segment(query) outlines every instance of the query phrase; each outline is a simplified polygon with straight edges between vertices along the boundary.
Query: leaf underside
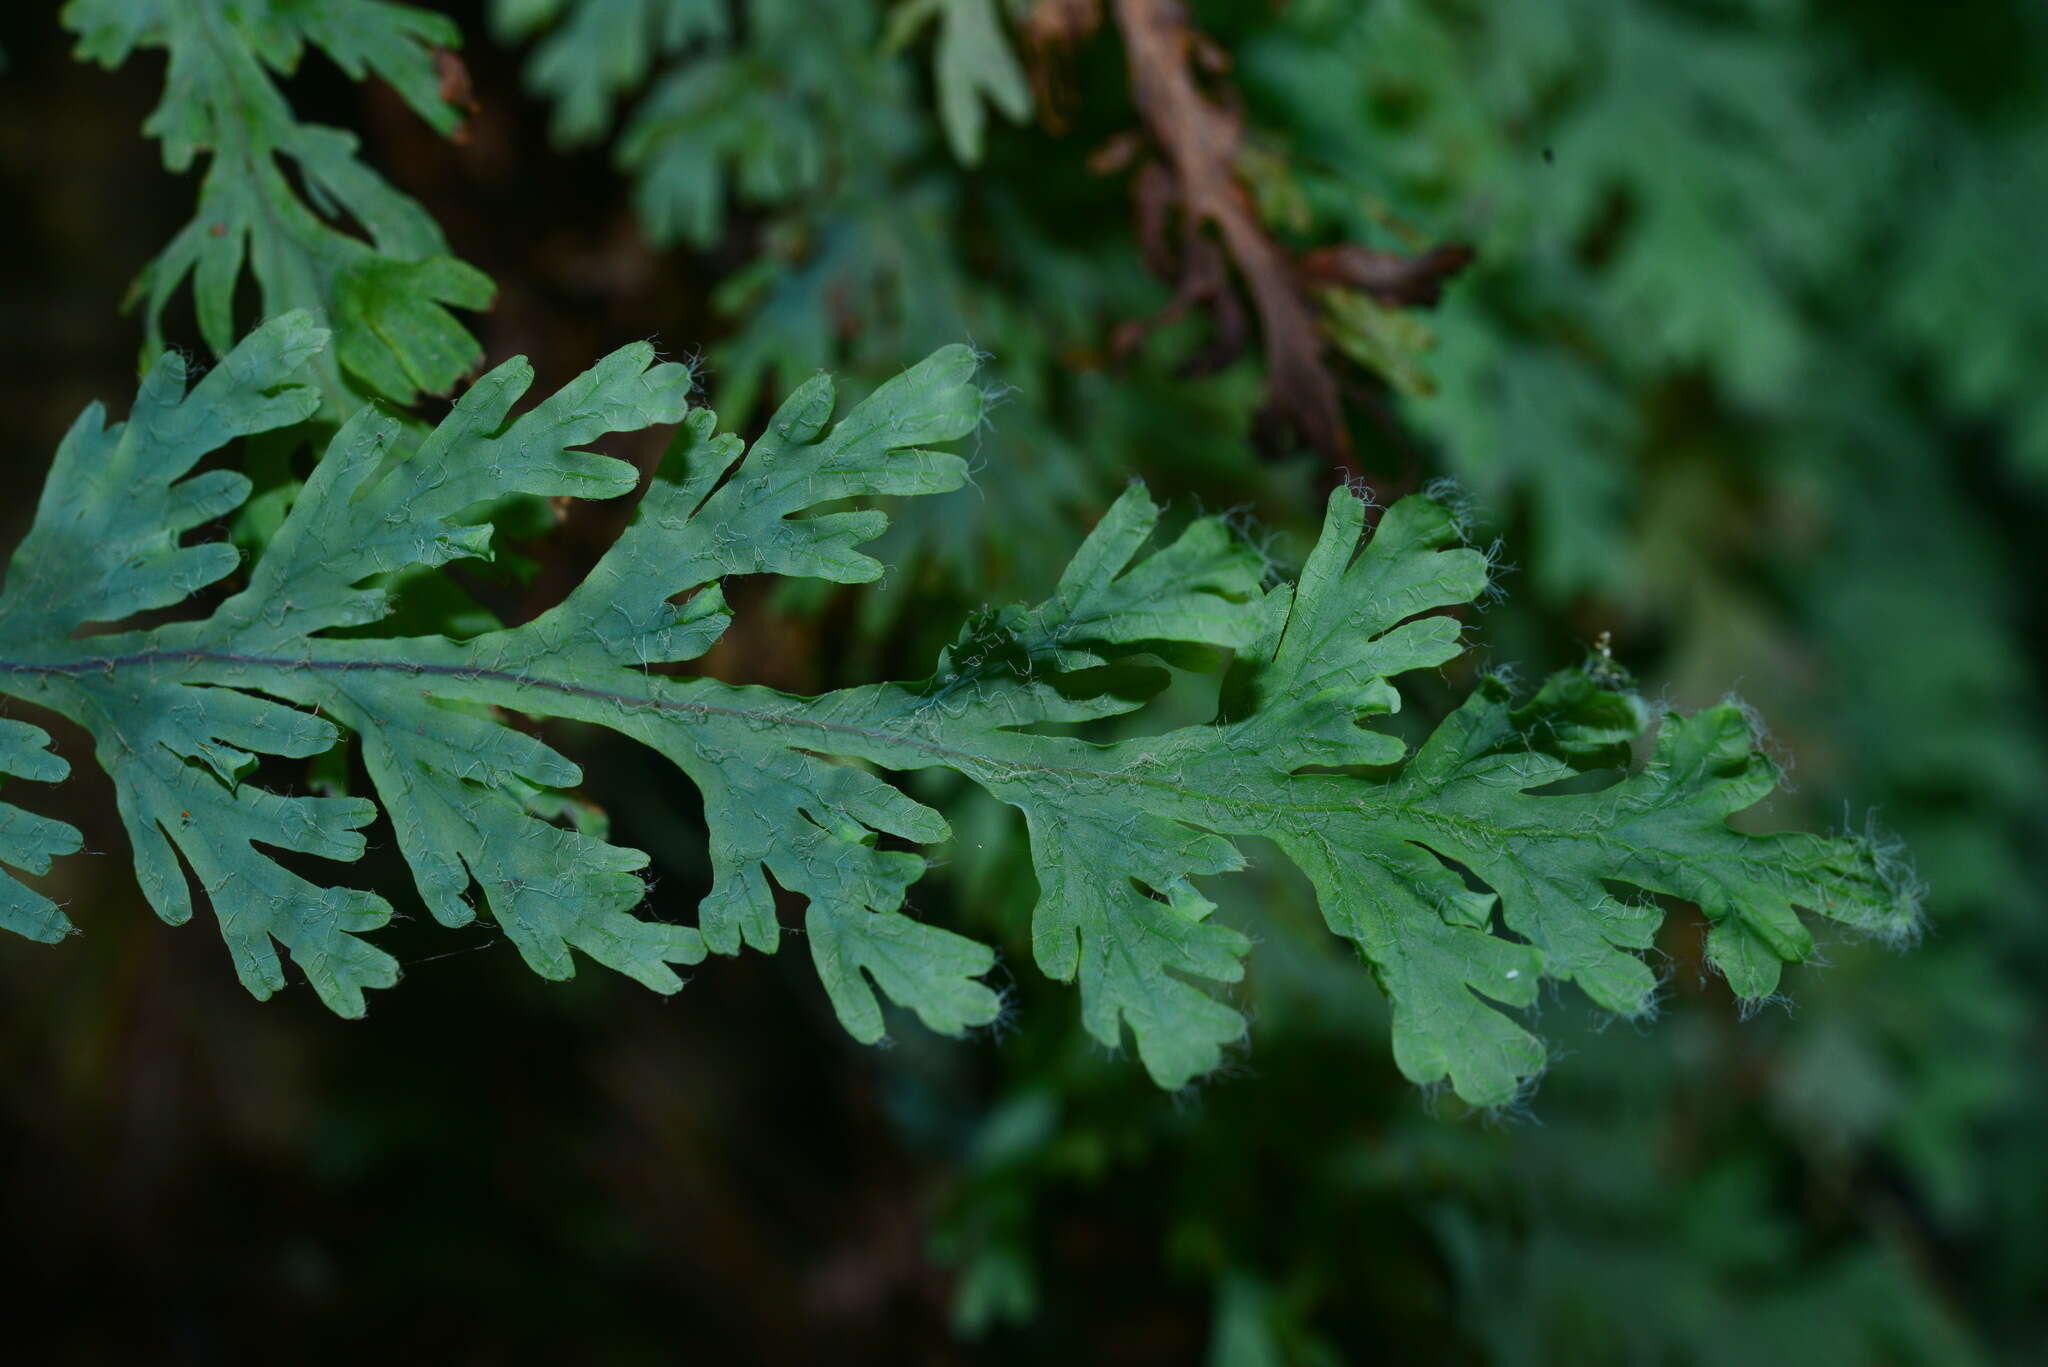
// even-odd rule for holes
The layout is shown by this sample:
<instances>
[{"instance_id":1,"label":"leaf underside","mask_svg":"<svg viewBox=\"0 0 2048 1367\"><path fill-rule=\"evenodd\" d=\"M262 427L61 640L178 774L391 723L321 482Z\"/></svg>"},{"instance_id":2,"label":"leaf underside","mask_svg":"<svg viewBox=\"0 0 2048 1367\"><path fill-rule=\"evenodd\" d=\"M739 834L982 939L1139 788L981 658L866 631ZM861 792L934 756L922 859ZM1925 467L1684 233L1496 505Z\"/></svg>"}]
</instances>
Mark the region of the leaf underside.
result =
<instances>
[{"instance_id":1,"label":"leaf underside","mask_svg":"<svg viewBox=\"0 0 2048 1367\"><path fill-rule=\"evenodd\" d=\"M884 1035L883 997L949 1034L994 1020L993 949L904 911L925 859L880 843L944 841L948 824L879 773L949 768L1024 814L1039 886L1032 953L1052 978L1078 982L1086 1027L1112 1048L1128 1033L1151 1076L1170 1088L1211 1070L1247 1027L1218 989L1243 977L1249 940L1215 917L1201 880L1244 867L1238 837L1268 838L1311 879L1330 931L1354 944L1392 1003L1394 1056L1405 1075L1483 1104L1506 1102L1544 1065L1543 1046L1514 1015L1552 978L1623 1014L1645 1011L1657 984L1643 956L1664 915L1651 895L1696 903L1708 920L1707 957L1745 1000L1765 996L1814 946L1800 910L1862 931L1900 935L1914 923L1914 891L1874 845L1854 838L1740 833L1727 819L1769 795L1779 777L1736 704L1665 717L1582 671L1560 674L1524 703L1488 679L1413 754L1371 722L1401 705L1393 678L1450 662L1464 647L1455 609L1486 589L1487 565L1436 503L1403 499L1365 537L1365 505L1340 490L1297 582L1264 588L1260 555L1211 517L1155 545L1159 510L1135 484L1106 513L1048 599L977 615L925 679L802 696L648 669L702 656L729 623L722 578L762 573L864 583L883 568L860 550L886 520L845 500L956 489L965 462L937 448L974 430L984 410L967 347L941 349L838 418L825 376L795 391L750 450L688 404L690 372L631 345L520 415L532 371L516 359L484 375L419 442L371 407L346 421L241 588L203 618L77 638L77 629L179 604L239 569L232 548L182 535L239 505L248 481L196 463L232 439L304 419L320 400L302 381L329 339L303 312L264 325L189 389L177 356L157 360L124 424L89 409L66 438L0 594L0 691L79 723L114 782L142 891L167 922L191 917L187 869L204 890L242 980L261 998L284 986L283 950L332 1009L353 1017L399 967L370 937L393 913L382 896L288 871L272 850L356 860L379 813L389 819L422 901L443 926L491 918L542 976L568 978L578 952L664 993L704 957L779 946L771 882L805 899L806 943L841 1021L863 1041ZM633 467L580 448L605 433L681 424L629 527L574 592L533 621L468 638L341 635L392 610L378 583L489 551L466 512L507 494L615 498L637 487ZM702 789L715 881L690 927L638 917L646 855L555 820L579 767L506 719L511 713L599 725L658 751ZM1211 722L1098 743L1048 728L1140 711L1175 662L1206 656L1228 672ZM351 735L375 797L283 794L250 779L258 756L315 756ZM0 863L34 874L79 845L76 831L0 805ZM48 899L0 872L0 924L42 941L71 929ZM0 721L0 774L48 782L65 774L35 727ZM1654 727L1647 760L1629 765L1632 743Z\"/></svg>"}]
</instances>

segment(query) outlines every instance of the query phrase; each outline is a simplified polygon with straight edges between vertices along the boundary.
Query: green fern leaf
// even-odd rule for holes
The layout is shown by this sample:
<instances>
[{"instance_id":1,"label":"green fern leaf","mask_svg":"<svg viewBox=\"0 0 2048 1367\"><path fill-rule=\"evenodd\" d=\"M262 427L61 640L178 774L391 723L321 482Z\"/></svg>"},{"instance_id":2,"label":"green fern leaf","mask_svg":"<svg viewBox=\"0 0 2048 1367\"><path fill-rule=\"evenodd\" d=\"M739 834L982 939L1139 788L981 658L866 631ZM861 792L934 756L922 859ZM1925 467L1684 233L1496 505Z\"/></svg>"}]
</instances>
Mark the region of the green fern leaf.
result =
<instances>
[{"instance_id":1,"label":"green fern leaf","mask_svg":"<svg viewBox=\"0 0 2048 1367\"><path fill-rule=\"evenodd\" d=\"M52 858L76 852L83 842L80 833L70 825L36 816L10 804L0 803L0 865L39 874L47 872ZM37 941L54 942L73 929L69 921L51 900L0 871L0 927ZM49 736L38 728L19 721L0 719L0 775L49 782L67 777L70 768L62 758L48 752Z\"/></svg>"},{"instance_id":2,"label":"green fern leaf","mask_svg":"<svg viewBox=\"0 0 2048 1367\"><path fill-rule=\"evenodd\" d=\"M187 392L179 359L161 358L123 426L89 411L66 440L0 599L0 689L84 726L114 782L144 894L167 921L189 918L188 867L206 891L243 981L260 997L284 985L281 945L333 1009L355 1016L398 965L365 937L392 914L383 898L288 871L270 849L354 860L381 807L431 914L454 927L487 910L537 973L569 977L576 951L664 992L708 952L773 951L781 938L770 881L806 900L806 940L839 1018L861 1040L884 1034L880 995L949 1033L995 1018L991 948L907 915L903 900L925 860L878 841L940 842L948 824L875 773L945 767L1024 813L1040 888L1033 951L1046 973L1079 984L1088 1029L1114 1047L1127 1026L1152 1077L1174 1087L1214 1067L1245 1021L1206 987L1241 977L1249 941L1215 918L1197 880L1244 866L1238 837L1273 840L1313 881L1331 930L1358 945L1394 1004L1395 1054L1405 1074L1485 1104L1506 1100L1543 1062L1542 1046L1500 1008L1529 1005L1543 977L1574 980L1603 1007L1640 1011L1654 984L1639 957L1661 915L1612 887L1694 900L1712 924L1707 953L1745 999L1763 995L1813 945L1795 907L1871 932L1910 926L1914 898L1866 842L1735 832L1725 818L1765 797L1777 778L1733 705L1666 722L1650 762L1594 791L1552 791L1565 779L1622 762L1649 709L1579 673L1559 677L1522 708L1488 682L1406 763L1401 741L1360 724L1400 706L1392 678L1450 661L1463 647L1454 608L1486 588L1487 564L1434 502L1404 499L1361 546L1365 507L1340 490L1298 584L1262 590L1260 557L1210 517L1148 552L1159 511L1136 485L1115 503L1045 602L980 614L922 682L858 687L809 698L649 669L701 656L728 623L722 578L762 573L864 583L882 570L860 547L885 530L882 513L833 507L852 497L938 493L962 484L965 462L932 447L972 432L983 412L970 350L942 349L833 421L834 385L820 376L794 392L750 451L686 405L690 374L630 345L517 418L532 372L516 360L485 375L417 447L372 408L346 422L242 588L204 618L81 636L79 628L177 604L238 568L229 549L180 534L231 509L248 488L239 474L190 471L228 439L302 419L318 400L294 383L327 339L300 313L265 325ZM626 530L578 589L530 623L469 638L335 635L388 614L383 577L488 552L464 511L504 495L615 497L637 484L631 466L579 449L601 434L681 420L679 435ZM715 882L691 928L636 918L646 855L548 819L580 771L547 743L504 724L500 710L602 726L660 752L702 789ZM1167 679L1157 661L1231 660L1215 721L1103 744L1050 729L1139 710ZM311 756L355 735L378 798L283 795L258 779L259 758ZM76 837L48 826L0 847L14 866L35 869ZM0 759L14 773L58 777L27 730L5 731ZM62 919L10 892L8 925L48 939Z\"/></svg>"}]
</instances>

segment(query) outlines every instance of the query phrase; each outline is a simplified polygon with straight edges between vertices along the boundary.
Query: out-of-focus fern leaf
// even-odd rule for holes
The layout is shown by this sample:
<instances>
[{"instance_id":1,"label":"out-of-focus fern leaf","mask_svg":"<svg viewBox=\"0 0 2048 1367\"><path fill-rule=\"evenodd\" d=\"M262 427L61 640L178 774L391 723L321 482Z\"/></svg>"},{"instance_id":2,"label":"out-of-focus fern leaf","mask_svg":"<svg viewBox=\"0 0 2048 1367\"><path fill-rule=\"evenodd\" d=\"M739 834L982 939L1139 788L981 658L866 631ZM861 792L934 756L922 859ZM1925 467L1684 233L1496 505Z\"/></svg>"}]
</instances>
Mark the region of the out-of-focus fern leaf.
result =
<instances>
[{"instance_id":1,"label":"out-of-focus fern leaf","mask_svg":"<svg viewBox=\"0 0 2048 1367\"><path fill-rule=\"evenodd\" d=\"M876 139L897 116L903 100L877 81L896 79L892 65L876 63L873 13L864 3L821 8L778 0L755 0L747 6L744 42L715 44L662 74L636 108L618 139L618 162L636 176L636 203L647 231L657 243L685 240L705 246L723 231L730 192L747 204L778 208L815 187L830 169L848 174L854 145L867 158L883 162L899 151L906 129Z\"/></svg>"},{"instance_id":2,"label":"out-of-focus fern leaf","mask_svg":"<svg viewBox=\"0 0 2048 1367\"><path fill-rule=\"evenodd\" d=\"M725 0L592 0L572 5L566 0L497 0L492 9L493 28L502 41L517 42L556 25L535 47L526 69L527 85L553 102L552 137L568 146L601 136L611 125L618 100L638 92L658 59L679 52L695 42L728 38L732 24Z\"/></svg>"},{"instance_id":3,"label":"out-of-focus fern leaf","mask_svg":"<svg viewBox=\"0 0 2048 1367\"><path fill-rule=\"evenodd\" d=\"M1638 476L1629 456L1635 450L1642 424L1621 384L1609 373L1549 337L1524 335L1469 305L1467 297L1448 302L1440 323L1442 343L1430 361L1439 401L1414 405L1415 426L1437 439L1441 460L1481 506L1509 508L1519 490L1530 504L1534 543L1528 557L1527 572L1538 593L1548 601L1568 601L1573 593L1606 587L1625 576L1632 561L1627 528Z\"/></svg>"},{"instance_id":4,"label":"out-of-focus fern leaf","mask_svg":"<svg viewBox=\"0 0 2048 1367\"><path fill-rule=\"evenodd\" d=\"M937 20L939 30L933 61L941 117L954 152L965 164L978 164L983 154L988 106L1015 122L1025 121L1031 111L1031 95L1025 74L1004 32L996 0L902 0L891 14L885 45L890 51L908 44L923 28Z\"/></svg>"},{"instance_id":5,"label":"out-of-focus fern leaf","mask_svg":"<svg viewBox=\"0 0 2048 1367\"><path fill-rule=\"evenodd\" d=\"M1568 6L1574 63L1588 62L1591 96L1547 128L1548 167L1565 166L1543 208L1586 233L1625 203L1633 214L1606 269L1601 305L1627 319L1633 334L1655 348L1645 357L1668 365L1711 364L1740 398L1759 402L1780 401L1794 390L1813 361L1809 331L1798 315L1797 288L1844 267L1839 228L1867 212L1871 183L1861 169L1882 162L1893 130L1866 109L1855 122L1816 116L1825 71L1804 49L1773 36L1649 6L1587 0ZM1500 12L1502 48L1523 53L1535 46L1516 29L1553 20L1523 9Z\"/></svg>"},{"instance_id":6,"label":"out-of-focus fern leaf","mask_svg":"<svg viewBox=\"0 0 2048 1367\"><path fill-rule=\"evenodd\" d=\"M1661 913L1617 899L1609 884L1694 900L1712 923L1707 952L1745 999L1763 995L1813 944L1794 907L1879 933L1910 925L1913 899L1867 846L1847 839L1737 833L1725 818L1765 797L1777 778L1733 705L1666 721L1650 763L1594 792L1543 792L1591 767L1620 763L1648 713L1635 699L1568 673L1521 707L1487 683L1405 765L1403 743L1360 724L1399 706L1393 676L1446 663L1462 649L1453 608L1484 590L1487 566L1443 509L1419 497L1394 505L1362 547L1363 503L1340 489L1298 584L1261 592L1262 559L1211 517L1148 552L1159 510L1133 485L1089 536L1050 599L977 616L924 682L863 686L806 698L648 669L701 656L728 624L720 580L759 572L864 583L883 568L857 548L884 530L879 511L813 511L855 496L939 493L963 482L964 462L928 448L971 432L983 411L967 347L939 351L833 422L834 386L822 376L797 389L750 451L685 406L691 375L631 345L516 419L531 372L517 360L486 374L417 448L397 449L398 422L367 407L344 425L242 589L204 618L80 638L77 629L175 605L237 569L232 549L178 538L246 495L241 475L188 472L225 440L305 418L317 397L293 383L326 339L302 312L262 327L186 394L181 361L160 358L122 426L89 411L66 439L0 598L0 690L53 709L90 731L116 791L144 893L167 921L192 915L184 868L198 875L245 983L261 997L282 986L281 944L332 1008L354 1016L398 966L365 938L392 910L375 894L310 881L258 847L354 860L380 807L367 798L284 796L257 781L258 757L320 754L351 731L425 903L443 925L471 921L470 884L530 965L548 978L573 973L573 949L663 992L681 986L672 965L779 943L772 882L804 898L811 956L843 1023L865 1041L885 1030L876 991L948 1033L994 1019L990 949L901 910L924 859L877 842L942 840L946 821L867 769L951 769L1025 814L1040 888L1033 948L1051 977L1078 981L1089 1031L1114 1047L1128 1026L1151 1076L1172 1087L1210 1070L1246 1023L1200 984L1236 981L1249 941L1217 920L1196 879L1244 866L1233 836L1270 838L1311 878L1332 931L1359 946L1391 1000L1401 1070L1481 1103L1505 1101L1543 1062L1541 1045L1493 1004L1529 1005L1543 977L1569 978L1609 1009L1640 1009L1653 983L1638 958ZM680 435L627 530L565 601L526 624L469 638L335 636L390 612L376 576L483 554L488 534L460 515L502 495L613 497L635 487L632 466L577 449L600 434L680 420ZM535 793L578 783L577 766L491 709L581 720L641 741L703 789L715 881L693 928L637 920L645 855L551 822ZM1164 681L1150 658L1206 650L1234 659L1215 721L1103 744L1039 729L1135 712Z\"/></svg>"},{"instance_id":7,"label":"out-of-focus fern leaf","mask_svg":"<svg viewBox=\"0 0 2048 1367\"><path fill-rule=\"evenodd\" d=\"M1943 933L1912 958L1844 953L1810 999L1817 1007L1786 1040L1775 1102L1811 1143L1837 1153L1865 1143L1886 1148L1944 1220L1980 1220L2008 1209L1985 1174L1978 1148L1993 1122L2013 1124L2032 1095L2028 1013L2033 976L2016 968L2034 928L2015 891L2030 885L2039 813L2048 809L2048 767L2038 715L2039 688L2013 629L2024 589L1999 557L1999 532L1945 467L1940 440L1866 354L1844 349L1837 379L1766 454L1780 468L1829 492L1823 522L1784 571L1800 644L1828 682L1821 690L1749 665L1759 702L1790 731L1839 736L1830 787L1884 793L1886 820L1911 843L1919 867L1939 894ZM1939 705L1955 712L1938 736L1921 735L1908 721ZM1883 1012L1829 1011L1822 1000L1885 1001Z\"/></svg>"},{"instance_id":8,"label":"out-of-focus fern leaf","mask_svg":"<svg viewBox=\"0 0 2048 1367\"><path fill-rule=\"evenodd\" d=\"M195 216L138 278L131 295L144 303L148 332L145 363L161 349L163 311L189 275L202 337L217 355L225 355L240 334L233 307L244 266L254 271L265 316L309 308L335 330L335 344L314 362L325 415L337 422L367 395L409 403L423 391L444 392L481 359L481 348L449 310L487 307L494 289L485 275L453 257L439 228L423 208L357 160L351 134L297 121L271 75L293 73L308 46L320 48L350 77L379 76L439 132L455 132L464 114L444 93L435 50L454 48L461 38L453 22L428 10L367 0L69 0L62 18L78 36L78 56L116 67L140 46L165 49L169 63L165 94L144 129L163 140L166 166L184 172L201 153L209 158Z\"/></svg>"},{"instance_id":9,"label":"out-of-focus fern leaf","mask_svg":"<svg viewBox=\"0 0 2048 1367\"><path fill-rule=\"evenodd\" d=\"M1881 1221L1858 1239L1817 1244L1772 1194L1771 1161L1785 1149L1733 1141L1706 1147L1675 1164L1668 1146L1677 1127L1669 1110L1711 1103L1726 1087L1657 1065L1658 1055L1611 1030L1592 1040L1559 1082L1572 1107L1554 1126L1523 1132L1489 1164L1448 1136L1414 1125L1403 1138L1408 1160L1465 1169L1453 1184L1469 1188L1437 1206L1429 1218L1470 1333L1493 1361L1636 1360L1727 1367L1790 1350L1815 1363L1900 1362L1968 1365L1985 1360L1970 1344L1954 1309L1912 1266L1912 1245ZM1581 1314L1588 1286L1614 1286L1636 1313L1625 1316ZM1672 1022L1675 1031L1707 1023Z\"/></svg>"},{"instance_id":10,"label":"out-of-focus fern leaf","mask_svg":"<svg viewBox=\"0 0 2048 1367\"><path fill-rule=\"evenodd\" d=\"M1386 234L1389 213L1476 241L1480 279L1450 301L1443 352L1431 360L1444 392L1406 406L1414 422L1441 439L1442 457L1487 495L1525 491L1535 518L1529 556L1550 595L1630 588L1631 434L1642 425L1628 402L1670 375L1706 373L1747 411L1781 413L1801 402L1823 350L1808 310L1814 293L1841 285L1854 254L1842 248L1883 218L1873 199L1898 164L1899 106L1835 79L1821 49L1801 41L1793 12L1697 14L1683 6L1593 0L1470 11L1429 0L1388 0L1368 6L1302 6L1242 52L1243 81L1267 121L1295 130L1298 172L1319 221L1358 241Z\"/></svg>"},{"instance_id":11,"label":"out-of-focus fern leaf","mask_svg":"<svg viewBox=\"0 0 2048 1367\"><path fill-rule=\"evenodd\" d=\"M895 504L885 552L903 572L863 602L863 624L884 627L917 585L975 602L988 592L1051 579L1082 515L1114 496L1115 482L1050 415L1065 376L1055 357L1099 339L1104 284L1128 293L1139 271L1044 251L1011 268L1034 279L1033 298L1021 299L972 254L971 217L985 220L1021 242L1016 259L1038 244L1011 205L973 206L918 90L911 56L883 52L882 6L869 0L825 7L785 0L751 0L730 8L736 23L669 63L626 118L613 153L630 177L641 224L655 243L705 246L721 241L736 206L766 212L755 257L723 280L713 302L735 327L709 354L708 381L728 423L745 428L766 396L787 392L821 369L834 369L852 389L883 382L914 358L964 336L993 350L1017 398L977 451L979 495L965 510ZM591 32L590 61L628 62L635 32L615 28ZM580 26L595 0L565 0L558 36ZM1157 301L1147 293L1116 302L1114 317L1150 311Z\"/></svg>"},{"instance_id":12,"label":"out-of-focus fern leaf","mask_svg":"<svg viewBox=\"0 0 2048 1367\"><path fill-rule=\"evenodd\" d=\"M1324 331L1342 352L1364 367L1384 377L1398 391L1416 397L1435 392L1435 382L1421 364L1421 356L1435 347L1435 331L1411 311L1385 306L1359 290L1331 289L1323 291Z\"/></svg>"},{"instance_id":13,"label":"out-of-focus fern leaf","mask_svg":"<svg viewBox=\"0 0 2048 1367\"><path fill-rule=\"evenodd\" d=\"M1250 1277L1237 1273L1226 1277L1218 1288L1206 1363L1211 1367L1281 1367L1288 1359L1272 1328L1275 1311L1271 1290Z\"/></svg>"},{"instance_id":14,"label":"out-of-focus fern leaf","mask_svg":"<svg viewBox=\"0 0 2048 1367\"><path fill-rule=\"evenodd\" d=\"M1767 1031L1728 1032L1716 1006L1680 992L1656 1032L1597 1028L1598 1013L1562 1000L1547 1023L1575 1041L1571 1062L1546 1081L1539 1126L1473 1127L1386 1102L1370 1082L1380 1064L1358 1048L1385 1019L1354 987L1354 966L1304 935L1285 891L1240 877L1218 891L1260 940L1249 996L1260 1022L1257 1087L1223 1087L1204 1097L1199 1119L1159 1111L1085 1040L1031 1031L1000 1062L1009 1086L968 1135L933 1251L960 1270L954 1313L971 1333L998 1316L1028 1321L1061 1289L1061 1249L1105 1219L1176 1249L1181 1276L1202 1270L1217 1279L1211 1353L1242 1331L1247 1278L1264 1285L1256 1323L1282 1340L1282 1361L1325 1362L1303 1341L1325 1334L1436 1344L1450 1322L1499 1363L1634 1359L1705 1365L1743 1362L1795 1342L1817 1362L1973 1363L1958 1311L1912 1267L1913 1240L1845 1194L1827 1241L1808 1235L1810 1212L1783 1204L1775 1175L1801 1145L1774 1127L1761 1097L1728 1086L1729 1064L1768 1070L1778 1042ZM1448 1323L1399 1276L1358 1281L1355 1231L1368 1225L1398 1234L1389 1267L1442 1260L1459 1315ZM1296 1196L1277 1226L1271 1202L1217 1177L1251 1161L1296 1171ZM945 1111L973 1108L944 1067L904 1068L923 1105ZM1713 1143L1683 1144L1704 1112L1735 1133ZM1801 1010L1822 1025L1855 1017L1855 1006L1841 999L1829 1009ZM1411 1223L1415 1188L1427 1182L1428 1210ZM1812 1156L1817 1174L1836 1170L1837 1155ZM1295 1158L1306 1134L1319 1161ZM1807 1202L1818 1200L1819 1178L1801 1184ZM1625 1302L1632 1315L1587 1312Z\"/></svg>"},{"instance_id":15,"label":"out-of-focus fern leaf","mask_svg":"<svg viewBox=\"0 0 2048 1367\"><path fill-rule=\"evenodd\" d=\"M2015 456L2034 478L2048 477L2048 399L2039 380L2040 358L2048 352L2048 274L2039 269L2039 226L2048 210L2048 170L2040 151L2040 129L2047 114L2038 111L1986 136L1951 134L1927 160L1932 181L1919 187L1909 202L1909 227L1896 257L1897 287L1884 296L1898 334L1934 367L1961 408L1974 415L2002 419L2013 427Z\"/></svg>"}]
</instances>

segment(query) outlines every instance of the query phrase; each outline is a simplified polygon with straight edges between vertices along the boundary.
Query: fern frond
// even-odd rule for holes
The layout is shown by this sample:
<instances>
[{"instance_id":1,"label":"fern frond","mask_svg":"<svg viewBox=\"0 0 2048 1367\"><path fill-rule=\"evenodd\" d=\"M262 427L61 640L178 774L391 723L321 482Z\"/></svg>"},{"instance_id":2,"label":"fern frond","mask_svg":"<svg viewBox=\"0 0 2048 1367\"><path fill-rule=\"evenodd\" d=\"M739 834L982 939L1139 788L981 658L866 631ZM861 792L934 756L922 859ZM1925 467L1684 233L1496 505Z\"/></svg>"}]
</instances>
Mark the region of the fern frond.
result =
<instances>
[{"instance_id":1,"label":"fern frond","mask_svg":"<svg viewBox=\"0 0 2048 1367\"><path fill-rule=\"evenodd\" d=\"M159 359L123 426L88 412L66 441L0 598L0 690L83 725L115 784L143 892L169 922L191 916L186 866L206 891L243 981L260 997L283 986L282 945L330 1007L353 1016L398 967L367 939L392 913L374 893L309 881L268 850L354 860L381 807L432 915L453 927L486 910L542 976L569 977L575 950L663 992L681 986L673 966L780 942L770 881L804 898L811 956L842 1021L861 1040L884 1033L878 993L949 1033L994 1019L990 947L906 915L903 898L926 862L878 840L942 841L948 824L874 772L949 768L1024 813L1040 888L1033 952L1048 975L1079 984L1088 1029L1114 1047L1127 1026L1152 1077L1174 1087L1213 1068L1246 1022L1207 987L1241 977L1248 940L1214 919L1198 880L1244 866L1238 837L1269 838L1311 878L1331 931L1356 944L1391 999L1399 1066L1481 1104L1504 1101L1543 1064L1543 1047L1501 1008L1531 1004L1543 977L1573 980L1603 1007L1640 1010L1653 984L1639 957L1662 914L1614 885L1695 901L1713 925L1706 952L1745 999L1765 994L1813 945L1795 907L1871 932L1910 925L1914 899L1870 846L1850 839L1737 833L1725 819L1769 794L1778 776L1733 704L1664 722L1650 762L1592 792L1549 790L1586 770L1620 766L1650 710L1578 673L1560 676L1523 707L1488 682L1415 753L1366 723L1399 707L1394 677L1449 662L1463 647L1452 609L1483 592L1488 568L1443 509L1421 497L1397 503L1363 544L1364 505L1340 490L1298 583L1262 590L1260 557L1211 517L1148 550L1160 510L1133 485L1086 540L1050 599L976 617L927 679L800 696L649 669L701 656L730 620L719 583L735 573L872 581L881 512L819 509L861 496L934 494L960 485L965 463L933 447L973 431L983 412L968 348L942 349L833 421L835 389L822 375L794 392L750 451L686 405L690 374L631 345L517 418L532 372L516 360L488 373L418 447L399 447L396 421L367 408L345 424L242 589L202 619L79 637L78 628L176 604L236 570L233 551L179 534L232 508L248 487L238 474L187 472L227 439L304 418L317 399L294 383L327 339L298 313L265 325L187 392L178 358ZM563 602L526 624L469 638L335 635L388 614L380 577L488 552L463 512L504 494L613 498L635 487L632 466L578 449L601 434L681 421L680 433L625 533ZM502 719L500 710L602 726L660 752L702 789L715 882L688 928L636 918L646 855L549 822L545 791L578 783L577 765ZM1104 744L1045 729L1137 711L1165 682L1158 658L1231 661L1215 720ZM355 734L378 798L285 796L251 780L258 756L307 757ZM56 777L23 735L7 733L12 770ZM70 837L46 829L10 862L35 868ZM51 934L64 923L32 905L9 924Z\"/></svg>"}]
</instances>

